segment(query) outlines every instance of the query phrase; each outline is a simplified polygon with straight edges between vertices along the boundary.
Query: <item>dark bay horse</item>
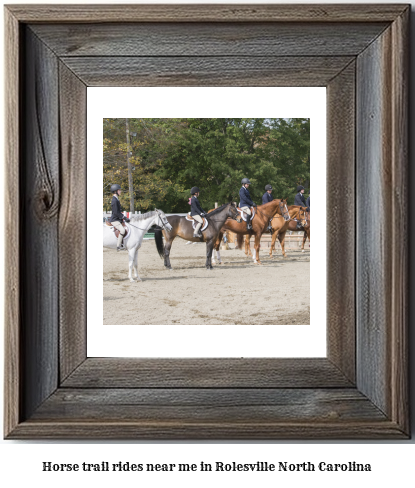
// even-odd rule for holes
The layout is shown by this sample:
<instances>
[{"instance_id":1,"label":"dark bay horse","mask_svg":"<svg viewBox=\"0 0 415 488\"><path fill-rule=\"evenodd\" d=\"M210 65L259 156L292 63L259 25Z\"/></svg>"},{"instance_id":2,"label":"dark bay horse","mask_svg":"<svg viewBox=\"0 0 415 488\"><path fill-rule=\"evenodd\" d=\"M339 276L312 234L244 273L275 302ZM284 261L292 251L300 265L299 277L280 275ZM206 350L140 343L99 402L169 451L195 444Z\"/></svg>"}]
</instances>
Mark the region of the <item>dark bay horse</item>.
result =
<instances>
[{"instance_id":1,"label":"dark bay horse","mask_svg":"<svg viewBox=\"0 0 415 488\"><path fill-rule=\"evenodd\" d=\"M254 218L251 220L252 230L248 231L246 227L246 222L237 223L231 220L227 221L219 234L215 244L215 250L218 253L221 240L225 231L229 230L237 234L238 246L242 250L243 236L247 234L251 235L255 235L255 255L254 260L256 264L261 264L259 257L259 251L261 235L265 232L272 217L276 214L282 215L287 221L289 218L286 199L276 199L268 203L257 206Z\"/></svg>"},{"instance_id":2,"label":"dark bay horse","mask_svg":"<svg viewBox=\"0 0 415 488\"><path fill-rule=\"evenodd\" d=\"M166 218L172 227L172 231L160 230L155 230L155 236L158 252L164 259L165 268L172 269L169 257L171 247L173 241L177 236L189 241L198 242L206 242L206 269L213 269L211 262L213 247L218 237L220 230L227 219L234 219L238 221L242 221L234 203L228 203L208 213L205 217L208 221L208 227L202 233L203 239L193 237L193 230L192 223L183 216L173 215ZM164 235L165 241L164 245L161 236Z\"/></svg>"},{"instance_id":3,"label":"dark bay horse","mask_svg":"<svg viewBox=\"0 0 415 488\"><path fill-rule=\"evenodd\" d=\"M297 227L297 221L299 221L305 226L305 212L307 207L293 205L288 207L288 209L290 220L285 220L281 215L276 215L272 218L271 222L272 232L272 236L270 252L270 257L272 257L272 251L275 250L275 242L278 235L281 243L280 235L284 234L284 238L287 230L293 230L293 227ZM250 235L245 235L245 253L247 256L251 256L250 245ZM281 245L282 249L283 256L286 257L284 245L284 240Z\"/></svg>"}]
</instances>

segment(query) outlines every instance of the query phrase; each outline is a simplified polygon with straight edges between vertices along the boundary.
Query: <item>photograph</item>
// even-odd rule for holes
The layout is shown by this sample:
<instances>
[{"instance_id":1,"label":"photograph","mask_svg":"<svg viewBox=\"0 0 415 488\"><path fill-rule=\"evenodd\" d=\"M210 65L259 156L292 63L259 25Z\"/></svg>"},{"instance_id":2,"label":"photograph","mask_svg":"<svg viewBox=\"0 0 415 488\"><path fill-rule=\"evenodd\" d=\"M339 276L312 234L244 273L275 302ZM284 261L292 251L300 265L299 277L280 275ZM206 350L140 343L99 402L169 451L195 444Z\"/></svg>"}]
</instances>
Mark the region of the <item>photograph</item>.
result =
<instances>
[{"instance_id":1,"label":"photograph","mask_svg":"<svg viewBox=\"0 0 415 488\"><path fill-rule=\"evenodd\" d=\"M310 118L104 118L103 123L103 290L104 324L277 324L310 324ZM275 300L270 300L270 293L277 295Z\"/></svg>"}]
</instances>

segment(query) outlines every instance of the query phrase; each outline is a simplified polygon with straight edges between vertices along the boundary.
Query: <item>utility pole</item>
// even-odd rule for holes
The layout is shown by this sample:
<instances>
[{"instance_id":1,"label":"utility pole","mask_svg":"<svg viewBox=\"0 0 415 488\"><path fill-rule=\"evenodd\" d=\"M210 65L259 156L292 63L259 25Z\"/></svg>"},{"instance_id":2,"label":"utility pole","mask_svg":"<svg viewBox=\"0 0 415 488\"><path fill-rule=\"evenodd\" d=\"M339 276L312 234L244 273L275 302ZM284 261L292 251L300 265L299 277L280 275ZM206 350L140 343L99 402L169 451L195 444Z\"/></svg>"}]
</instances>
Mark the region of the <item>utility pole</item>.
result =
<instances>
[{"instance_id":1,"label":"utility pole","mask_svg":"<svg viewBox=\"0 0 415 488\"><path fill-rule=\"evenodd\" d=\"M127 149L127 153L128 175L129 186L130 202L130 212L134 214L134 197L133 186L132 173L132 169L130 161L130 137L129 124L129 120L130 119L126 118L126 129Z\"/></svg>"}]
</instances>

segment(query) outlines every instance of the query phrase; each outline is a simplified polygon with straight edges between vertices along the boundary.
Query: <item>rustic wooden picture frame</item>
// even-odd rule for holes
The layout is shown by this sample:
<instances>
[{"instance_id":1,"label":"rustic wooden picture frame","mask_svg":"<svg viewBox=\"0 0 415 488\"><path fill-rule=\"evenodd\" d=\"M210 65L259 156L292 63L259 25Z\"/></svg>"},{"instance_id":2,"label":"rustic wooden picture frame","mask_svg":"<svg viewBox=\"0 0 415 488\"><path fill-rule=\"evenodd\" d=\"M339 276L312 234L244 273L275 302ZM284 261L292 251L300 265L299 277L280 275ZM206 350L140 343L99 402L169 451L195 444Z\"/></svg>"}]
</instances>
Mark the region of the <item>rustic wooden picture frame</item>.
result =
<instances>
[{"instance_id":1,"label":"rustic wooden picture frame","mask_svg":"<svg viewBox=\"0 0 415 488\"><path fill-rule=\"evenodd\" d=\"M145 439L404 439L409 437L407 326L408 275L407 240L407 150L408 144L407 79L409 5L68 5L6 6L6 24L7 176L6 229L14 229L6 251L7 276L6 321L5 437L9 439L54 438ZM86 88L105 85L122 86L326 86L328 107L327 196L328 246L327 359L115 359L86 357L86 204Z\"/></svg>"}]
</instances>

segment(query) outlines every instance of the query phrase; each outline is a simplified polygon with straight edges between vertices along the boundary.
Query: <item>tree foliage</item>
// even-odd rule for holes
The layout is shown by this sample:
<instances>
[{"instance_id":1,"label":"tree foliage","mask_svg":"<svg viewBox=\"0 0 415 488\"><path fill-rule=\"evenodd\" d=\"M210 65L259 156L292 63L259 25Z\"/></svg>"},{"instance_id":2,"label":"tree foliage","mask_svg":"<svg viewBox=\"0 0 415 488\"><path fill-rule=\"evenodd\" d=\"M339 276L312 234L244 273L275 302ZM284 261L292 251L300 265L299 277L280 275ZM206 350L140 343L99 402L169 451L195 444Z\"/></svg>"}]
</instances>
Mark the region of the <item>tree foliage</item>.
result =
<instances>
[{"instance_id":1,"label":"tree foliage","mask_svg":"<svg viewBox=\"0 0 415 488\"><path fill-rule=\"evenodd\" d=\"M170 212L184 212L188 210L188 199L192 185L201 188L200 200L205 209L213 208L215 202L237 201L242 178L248 177L251 182L250 193L259 204L266 184L272 184L274 198L288 198L292 204L298 183L308 187L310 179L310 119L222 119L129 119L130 133L137 134L131 137L130 160L133 166L133 182L136 210L146 211L151 208L158 207ZM119 183L125 191L120 201L125 208L129 208L126 129L124 119L104 119L104 206L110 202L109 185Z\"/></svg>"}]
</instances>

